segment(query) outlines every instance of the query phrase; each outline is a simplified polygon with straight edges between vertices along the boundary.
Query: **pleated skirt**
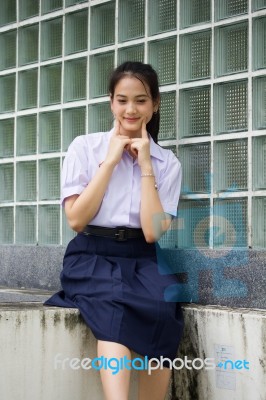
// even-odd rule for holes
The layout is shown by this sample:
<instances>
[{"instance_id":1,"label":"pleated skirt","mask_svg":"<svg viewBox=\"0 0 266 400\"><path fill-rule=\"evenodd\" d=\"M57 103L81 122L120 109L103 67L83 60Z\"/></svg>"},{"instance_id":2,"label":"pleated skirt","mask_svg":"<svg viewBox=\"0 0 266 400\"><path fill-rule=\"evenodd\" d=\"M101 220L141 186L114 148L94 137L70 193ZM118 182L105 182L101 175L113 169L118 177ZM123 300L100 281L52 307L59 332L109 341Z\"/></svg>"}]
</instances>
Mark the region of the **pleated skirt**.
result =
<instances>
[{"instance_id":1,"label":"pleated skirt","mask_svg":"<svg viewBox=\"0 0 266 400\"><path fill-rule=\"evenodd\" d=\"M154 243L149 244L143 239L132 239L120 242L113 239L86 235L80 232L68 245L64 257L62 270L60 276L62 289L47 300L44 305L52 306L78 308L84 320L97 339L102 340L116 342L124 345L138 354L150 358L157 358L164 357L174 360L176 355L183 330L183 315L180 303L165 300L164 291L168 286L178 283L176 275L163 275L159 273L160 269L157 262L156 247ZM167 362L163 365L168 366Z\"/></svg>"}]
</instances>

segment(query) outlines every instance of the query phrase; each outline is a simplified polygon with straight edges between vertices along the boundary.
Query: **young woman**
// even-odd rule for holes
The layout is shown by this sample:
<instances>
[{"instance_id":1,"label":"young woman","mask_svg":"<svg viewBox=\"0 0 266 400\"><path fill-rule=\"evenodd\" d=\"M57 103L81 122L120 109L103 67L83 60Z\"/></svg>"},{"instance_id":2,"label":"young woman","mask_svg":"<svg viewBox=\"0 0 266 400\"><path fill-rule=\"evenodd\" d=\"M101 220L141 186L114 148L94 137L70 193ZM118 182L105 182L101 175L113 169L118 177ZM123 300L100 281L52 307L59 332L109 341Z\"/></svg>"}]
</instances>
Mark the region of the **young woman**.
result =
<instances>
[{"instance_id":1,"label":"young woman","mask_svg":"<svg viewBox=\"0 0 266 400\"><path fill-rule=\"evenodd\" d=\"M157 74L150 65L137 62L126 62L118 67L111 76L109 87L111 109L115 119L115 126L110 132L90 134L77 137L69 147L64 163L62 177L62 201L69 224L78 234L69 244L66 251L61 276L62 290L51 297L45 304L77 308L97 339L97 356L124 358L131 359L131 349L142 357L155 358L166 357L173 360L176 355L183 328L183 317L180 304L164 300L164 291L169 285L177 283L176 276L161 273L157 260L155 243L170 226L171 218L175 216L180 193L181 175L180 163L171 151L160 147L157 143L160 99ZM139 400L163 400L167 391L171 370L167 362L150 374L146 370L139 371ZM128 400L130 369L124 368L114 375L110 369L100 369L104 393L107 400Z\"/></svg>"}]
</instances>

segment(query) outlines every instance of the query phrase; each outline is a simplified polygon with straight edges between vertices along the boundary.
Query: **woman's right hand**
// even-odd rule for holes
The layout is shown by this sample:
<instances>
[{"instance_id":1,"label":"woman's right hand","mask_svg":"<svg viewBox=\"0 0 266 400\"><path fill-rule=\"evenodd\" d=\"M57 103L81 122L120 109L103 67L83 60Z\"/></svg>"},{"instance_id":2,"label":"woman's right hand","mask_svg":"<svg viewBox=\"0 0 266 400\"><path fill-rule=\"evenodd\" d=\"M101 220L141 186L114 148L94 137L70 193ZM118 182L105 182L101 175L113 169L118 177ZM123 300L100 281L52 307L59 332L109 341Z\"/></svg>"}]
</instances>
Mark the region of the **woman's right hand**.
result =
<instances>
[{"instance_id":1,"label":"woman's right hand","mask_svg":"<svg viewBox=\"0 0 266 400\"><path fill-rule=\"evenodd\" d=\"M110 163L114 165L116 165L120 162L124 149L131 143L131 139L127 136L123 135L120 135L120 123L117 119L115 120L114 131L110 140L108 151L105 161Z\"/></svg>"}]
</instances>

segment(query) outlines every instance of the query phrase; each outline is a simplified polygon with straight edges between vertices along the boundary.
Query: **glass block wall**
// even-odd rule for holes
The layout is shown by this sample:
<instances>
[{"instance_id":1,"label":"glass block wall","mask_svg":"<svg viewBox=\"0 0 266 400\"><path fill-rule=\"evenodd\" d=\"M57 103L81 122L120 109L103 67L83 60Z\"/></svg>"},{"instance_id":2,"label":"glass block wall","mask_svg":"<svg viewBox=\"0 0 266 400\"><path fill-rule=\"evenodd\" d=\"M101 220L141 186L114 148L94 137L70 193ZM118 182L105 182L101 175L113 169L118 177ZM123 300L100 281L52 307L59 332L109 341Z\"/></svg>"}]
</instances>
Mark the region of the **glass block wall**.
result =
<instances>
[{"instance_id":1,"label":"glass block wall","mask_svg":"<svg viewBox=\"0 0 266 400\"><path fill-rule=\"evenodd\" d=\"M175 151L183 166L182 196L179 205L179 217L162 241L162 245L183 248L204 247L217 249L223 247L266 248L266 0L6 0L0 0L0 244L18 244L65 245L73 236L59 203L60 189L60 172L65 153L70 143L77 135L111 129L112 125L107 88L108 74L117 65L126 60L136 60L151 63L159 74L161 97L161 118L160 145Z\"/></svg>"}]
</instances>

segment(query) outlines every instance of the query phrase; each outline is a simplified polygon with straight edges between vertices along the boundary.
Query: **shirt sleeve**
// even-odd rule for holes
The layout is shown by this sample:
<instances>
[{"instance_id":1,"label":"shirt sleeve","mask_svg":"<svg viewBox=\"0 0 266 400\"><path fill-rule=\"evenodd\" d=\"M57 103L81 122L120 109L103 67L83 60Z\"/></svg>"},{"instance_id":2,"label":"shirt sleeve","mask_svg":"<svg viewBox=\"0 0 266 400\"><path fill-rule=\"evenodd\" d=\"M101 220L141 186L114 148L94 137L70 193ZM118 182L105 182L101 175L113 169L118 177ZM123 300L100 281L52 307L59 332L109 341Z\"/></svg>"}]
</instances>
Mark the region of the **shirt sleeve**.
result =
<instances>
[{"instance_id":1,"label":"shirt sleeve","mask_svg":"<svg viewBox=\"0 0 266 400\"><path fill-rule=\"evenodd\" d=\"M64 202L66 198L72 195L77 194L79 195L84 189L88 185L90 178L88 171L88 157L85 144L82 136L79 136L71 143L69 147L63 163L63 166L61 176L61 203L64 207Z\"/></svg>"},{"instance_id":2,"label":"shirt sleeve","mask_svg":"<svg viewBox=\"0 0 266 400\"><path fill-rule=\"evenodd\" d=\"M158 191L161 203L163 208L166 213L176 216L177 214L177 208L179 200L181 187L182 174L182 170L180 162L171 151L169 151L168 160L167 158L166 166L164 170L160 176L160 180L158 183Z\"/></svg>"}]
</instances>

